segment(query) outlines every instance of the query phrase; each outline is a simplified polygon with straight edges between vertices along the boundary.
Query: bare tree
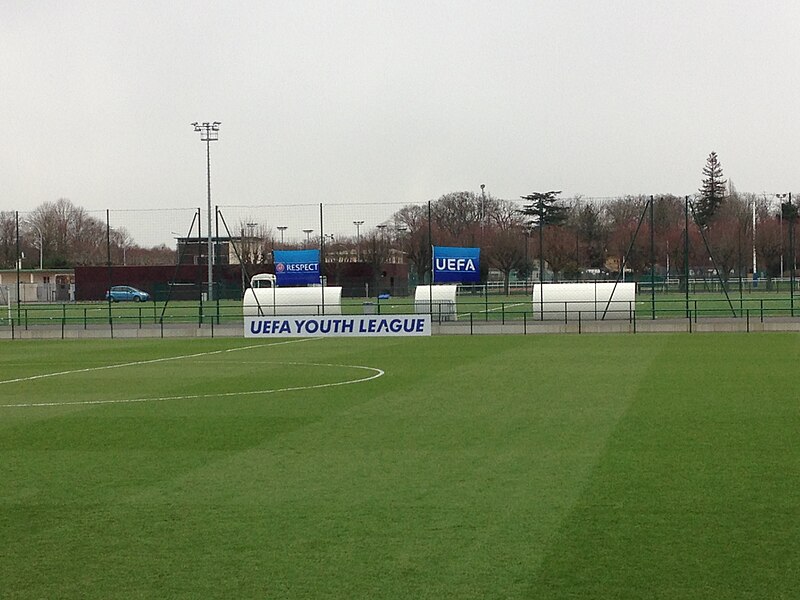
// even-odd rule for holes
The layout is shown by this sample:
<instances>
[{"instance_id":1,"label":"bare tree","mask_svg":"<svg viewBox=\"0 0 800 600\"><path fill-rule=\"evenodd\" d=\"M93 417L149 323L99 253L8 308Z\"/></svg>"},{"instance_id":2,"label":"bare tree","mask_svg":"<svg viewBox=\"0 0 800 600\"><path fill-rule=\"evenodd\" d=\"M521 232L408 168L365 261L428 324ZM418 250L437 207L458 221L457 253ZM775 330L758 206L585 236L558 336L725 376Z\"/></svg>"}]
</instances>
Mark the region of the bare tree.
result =
<instances>
[{"instance_id":1,"label":"bare tree","mask_svg":"<svg viewBox=\"0 0 800 600\"><path fill-rule=\"evenodd\" d=\"M742 233L747 230L750 216L747 204L735 195L719 206L705 233L706 238L720 277L723 281L727 281L731 272L739 268L742 254Z\"/></svg>"},{"instance_id":2,"label":"bare tree","mask_svg":"<svg viewBox=\"0 0 800 600\"><path fill-rule=\"evenodd\" d=\"M175 265L178 259L176 250L175 250L163 244L147 248L134 245L127 250L127 254L126 261L128 265L141 265L145 266L162 265Z\"/></svg>"},{"instance_id":3,"label":"bare tree","mask_svg":"<svg viewBox=\"0 0 800 600\"><path fill-rule=\"evenodd\" d=\"M85 209L75 206L68 199L60 199L54 203L48 202L39 205L29 216L29 222L39 230L43 241L43 251L50 265L59 267L75 265L103 264L107 260L106 241L106 224L90 215Z\"/></svg>"},{"instance_id":4,"label":"bare tree","mask_svg":"<svg viewBox=\"0 0 800 600\"><path fill-rule=\"evenodd\" d=\"M428 231L429 226L427 206L417 205L408 205L397 211L393 216L393 220L398 226L403 228L403 234L400 238L402 245L402 250L408 261L414 268L421 281L430 269L431 263L431 241Z\"/></svg>"},{"instance_id":5,"label":"bare tree","mask_svg":"<svg viewBox=\"0 0 800 600\"><path fill-rule=\"evenodd\" d=\"M14 212L8 211L0 211L0 267L8 269L14 268L17 255L16 244L16 216Z\"/></svg>"},{"instance_id":6,"label":"bare tree","mask_svg":"<svg viewBox=\"0 0 800 600\"><path fill-rule=\"evenodd\" d=\"M515 204L508 201L496 200L492 202L492 210L489 214L484 243L485 260L490 266L499 270L503 276L504 293L509 294L510 276L512 271L526 268L525 261L526 226L524 217Z\"/></svg>"},{"instance_id":7,"label":"bare tree","mask_svg":"<svg viewBox=\"0 0 800 600\"><path fill-rule=\"evenodd\" d=\"M128 265L128 251L135 247L132 236L124 226L110 230L109 234L110 242L114 262L124 265Z\"/></svg>"},{"instance_id":8,"label":"bare tree","mask_svg":"<svg viewBox=\"0 0 800 600\"><path fill-rule=\"evenodd\" d=\"M485 221L487 215L491 213L496 202L490 195L483 196L468 191L445 194L431 204L433 222L440 234L440 243L444 244L461 245L474 244L480 240L481 226Z\"/></svg>"},{"instance_id":9,"label":"bare tree","mask_svg":"<svg viewBox=\"0 0 800 600\"><path fill-rule=\"evenodd\" d=\"M385 231L385 227L374 229L366 236L362 245L362 259L370 265L372 273L372 289L378 290L380 286L380 280L383 275L383 265L389 261L390 251L390 240Z\"/></svg>"},{"instance_id":10,"label":"bare tree","mask_svg":"<svg viewBox=\"0 0 800 600\"><path fill-rule=\"evenodd\" d=\"M637 227L647 201L643 196L629 197L619 198L606 204L605 209L609 233L607 248L608 255L615 257L621 266L624 262L632 269L642 268L646 261L647 253L645 239L648 234L638 236L632 249L631 247Z\"/></svg>"}]
</instances>

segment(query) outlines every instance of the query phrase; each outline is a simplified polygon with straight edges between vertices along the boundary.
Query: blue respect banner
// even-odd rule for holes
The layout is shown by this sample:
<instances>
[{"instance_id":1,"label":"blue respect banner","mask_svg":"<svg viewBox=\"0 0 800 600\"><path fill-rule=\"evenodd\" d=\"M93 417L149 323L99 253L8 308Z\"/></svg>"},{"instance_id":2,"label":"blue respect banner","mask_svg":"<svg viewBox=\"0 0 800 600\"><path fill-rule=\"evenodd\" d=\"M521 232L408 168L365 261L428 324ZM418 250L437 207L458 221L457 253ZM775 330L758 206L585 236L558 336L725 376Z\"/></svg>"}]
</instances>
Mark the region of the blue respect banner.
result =
<instances>
[{"instance_id":1,"label":"blue respect banner","mask_svg":"<svg viewBox=\"0 0 800 600\"><path fill-rule=\"evenodd\" d=\"M480 269L479 265L480 253L480 248L454 247L446 247L434 246L433 250L434 264L434 283L480 283Z\"/></svg>"},{"instance_id":2,"label":"blue respect banner","mask_svg":"<svg viewBox=\"0 0 800 600\"><path fill-rule=\"evenodd\" d=\"M301 286L320 283L320 255L319 250L304 250L296 251L274 250L273 255L275 267L276 286Z\"/></svg>"}]
</instances>

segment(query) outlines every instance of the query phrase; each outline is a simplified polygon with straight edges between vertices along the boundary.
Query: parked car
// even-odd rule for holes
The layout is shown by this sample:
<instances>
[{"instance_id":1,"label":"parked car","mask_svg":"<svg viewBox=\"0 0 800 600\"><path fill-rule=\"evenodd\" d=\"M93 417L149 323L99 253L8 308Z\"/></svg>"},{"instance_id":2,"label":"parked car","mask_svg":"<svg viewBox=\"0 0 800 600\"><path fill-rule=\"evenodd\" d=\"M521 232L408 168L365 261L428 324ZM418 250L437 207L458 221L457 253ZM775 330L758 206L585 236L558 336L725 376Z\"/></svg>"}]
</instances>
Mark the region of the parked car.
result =
<instances>
[{"instance_id":1,"label":"parked car","mask_svg":"<svg viewBox=\"0 0 800 600\"><path fill-rule=\"evenodd\" d=\"M148 293L131 286L112 286L110 290L106 292L106 300L110 300L113 302L127 301L142 302L147 301L151 298Z\"/></svg>"}]
</instances>

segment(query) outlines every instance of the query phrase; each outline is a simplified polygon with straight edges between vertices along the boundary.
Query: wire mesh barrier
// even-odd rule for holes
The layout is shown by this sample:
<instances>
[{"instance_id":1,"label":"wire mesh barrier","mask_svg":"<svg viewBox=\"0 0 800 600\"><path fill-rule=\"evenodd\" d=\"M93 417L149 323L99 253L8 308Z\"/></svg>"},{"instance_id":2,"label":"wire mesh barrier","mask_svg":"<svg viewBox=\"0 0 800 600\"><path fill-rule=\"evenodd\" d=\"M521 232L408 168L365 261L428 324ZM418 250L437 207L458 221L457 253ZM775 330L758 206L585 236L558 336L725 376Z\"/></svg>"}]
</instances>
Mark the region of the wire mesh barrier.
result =
<instances>
[{"instance_id":1,"label":"wire mesh barrier","mask_svg":"<svg viewBox=\"0 0 800 600\"><path fill-rule=\"evenodd\" d=\"M319 257L319 286L340 288L343 314L382 314L393 311L419 312L413 296L419 286L435 285L433 248L438 245L479 249L479 285L460 285L455 306L428 304L427 310L441 325L547 321L584 322L598 316L579 307L534 306L532 294L536 285L563 282L636 283L637 298L622 321L720 318L768 320L796 317L795 211L773 198L744 195L730 198L713 219L699 216L693 199L676 197L576 198L560 200L559 218L536 199L502 200L483 193L462 192L423 203L322 203L216 207L210 219L203 208L86 211L61 200L28 213L0 212L0 327L29 331L42 327L70 329L141 329L193 325L200 329L242 323L242 299L254 275L276 273L275 251L316 250ZM136 287L143 295L124 303L114 294L117 287Z\"/></svg>"}]
</instances>

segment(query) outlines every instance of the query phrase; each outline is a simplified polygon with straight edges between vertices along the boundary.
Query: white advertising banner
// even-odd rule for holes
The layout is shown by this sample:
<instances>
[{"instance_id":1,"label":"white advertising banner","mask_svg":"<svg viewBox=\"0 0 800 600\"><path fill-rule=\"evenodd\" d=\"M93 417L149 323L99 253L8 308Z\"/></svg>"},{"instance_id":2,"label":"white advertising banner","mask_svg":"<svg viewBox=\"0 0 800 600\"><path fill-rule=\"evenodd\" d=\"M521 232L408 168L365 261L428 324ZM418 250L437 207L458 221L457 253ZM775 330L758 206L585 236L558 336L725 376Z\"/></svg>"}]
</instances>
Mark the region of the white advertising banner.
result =
<instances>
[{"instance_id":1,"label":"white advertising banner","mask_svg":"<svg viewBox=\"0 0 800 600\"><path fill-rule=\"evenodd\" d=\"M431 336L431 315L417 315L319 316L308 317L304 316L247 316L244 320L244 337L249 338L304 337L330 337L353 336L357 337L400 336Z\"/></svg>"}]
</instances>

